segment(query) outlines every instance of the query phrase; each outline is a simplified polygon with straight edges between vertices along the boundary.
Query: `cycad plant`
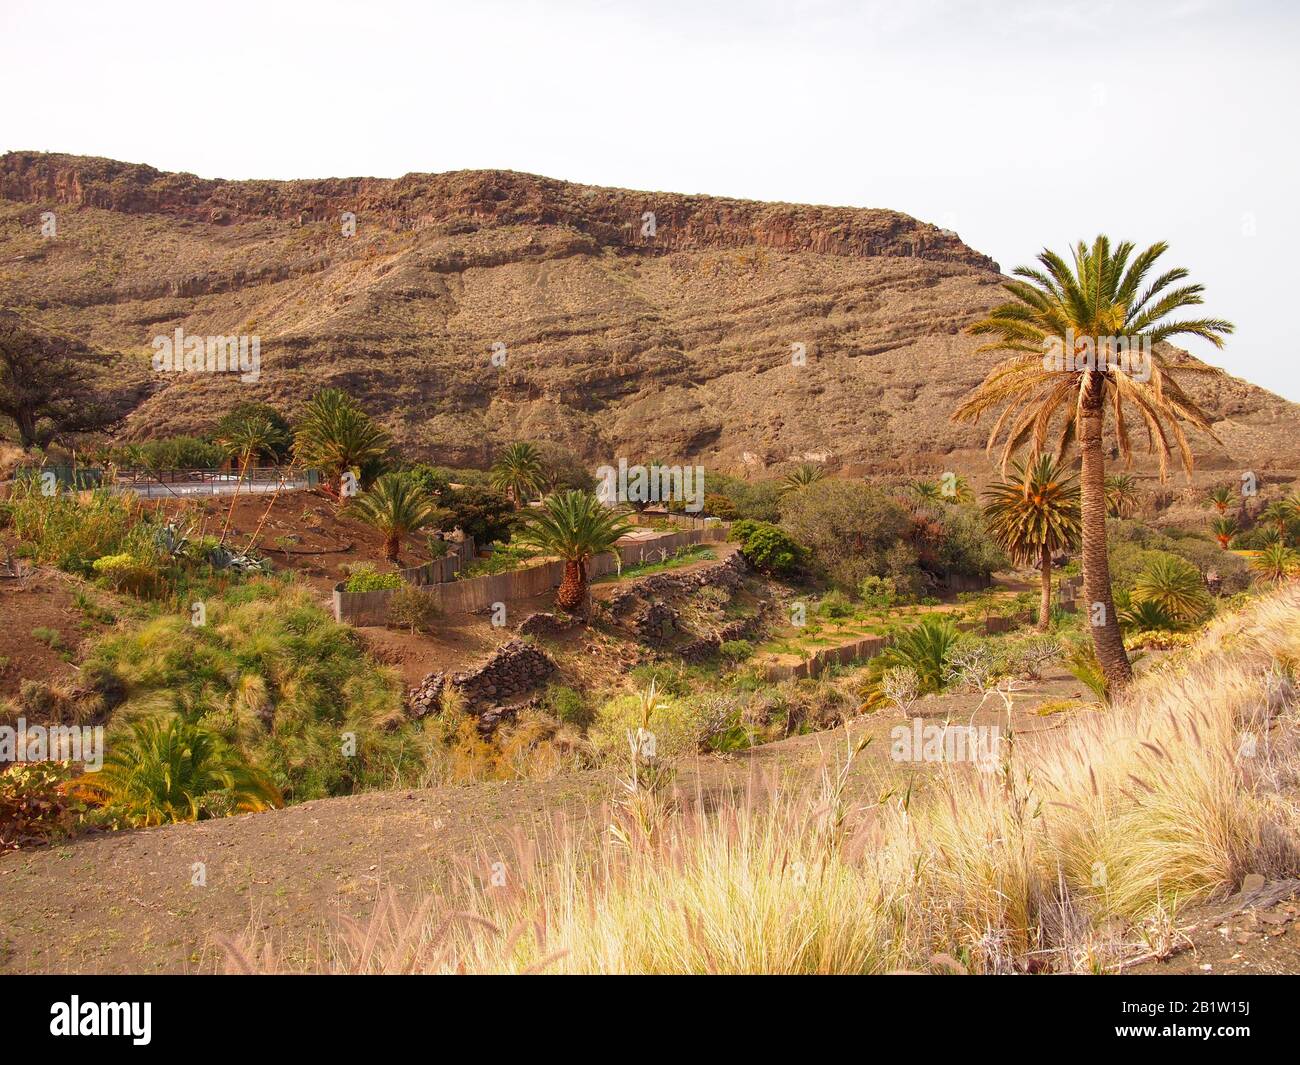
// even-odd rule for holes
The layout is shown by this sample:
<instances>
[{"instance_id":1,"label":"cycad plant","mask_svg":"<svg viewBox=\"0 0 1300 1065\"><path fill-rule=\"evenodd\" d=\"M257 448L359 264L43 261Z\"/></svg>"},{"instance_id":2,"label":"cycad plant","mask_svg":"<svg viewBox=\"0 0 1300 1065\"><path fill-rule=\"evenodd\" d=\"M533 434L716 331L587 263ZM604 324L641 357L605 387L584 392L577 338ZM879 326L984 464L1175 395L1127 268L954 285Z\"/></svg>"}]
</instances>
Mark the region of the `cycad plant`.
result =
<instances>
[{"instance_id":1,"label":"cycad plant","mask_svg":"<svg viewBox=\"0 0 1300 1065\"><path fill-rule=\"evenodd\" d=\"M248 764L241 754L213 732L170 715L163 723L149 716L132 723L129 734L111 743L102 770L81 777L77 790L109 808L127 822L139 828L180 821L195 821L223 803L239 811L258 811L283 805L279 792L264 774Z\"/></svg>"},{"instance_id":2,"label":"cycad plant","mask_svg":"<svg viewBox=\"0 0 1300 1065\"><path fill-rule=\"evenodd\" d=\"M1132 604L1153 603L1174 619L1181 623L1193 623L1205 615L1210 603L1210 596L1202 576L1195 566L1184 559L1171 555L1159 555L1153 559L1135 581L1131 595Z\"/></svg>"},{"instance_id":3,"label":"cycad plant","mask_svg":"<svg viewBox=\"0 0 1300 1065\"><path fill-rule=\"evenodd\" d=\"M381 469L391 445L391 439L385 430L376 423L345 393L336 389L326 389L316 394L309 402L295 432L294 453L298 463L305 468L318 470L324 476L324 488L338 499L344 495L344 476L350 473L360 481Z\"/></svg>"},{"instance_id":4,"label":"cycad plant","mask_svg":"<svg viewBox=\"0 0 1300 1065\"><path fill-rule=\"evenodd\" d=\"M1209 418L1183 389L1176 375L1186 372L1222 373L1201 364L1177 363L1159 347L1178 335L1194 335L1220 347L1233 326L1222 319L1176 317L1176 312L1202 303L1203 286L1182 283L1189 273L1180 267L1149 277L1168 246L1160 242L1135 255L1132 243L1113 245L1101 235L1090 246L1082 242L1073 251L1073 265L1047 249L1039 255L1040 268L1021 266L1004 286L1012 298L969 327L972 333L995 338L978 350L1008 353L954 412L953 419L975 421L984 413L997 412L987 441L990 449L1003 437L1002 468L1022 446L1034 454L1047 449L1051 438L1058 456L1076 444L1080 453L1082 555L1085 593L1097 656L1113 690L1126 686L1132 678L1112 595L1106 542L1105 439L1108 419L1114 445L1126 463L1132 456L1131 426L1144 428L1164 479L1171 451L1176 449L1189 475L1195 460L1182 423L1212 435Z\"/></svg>"},{"instance_id":5,"label":"cycad plant","mask_svg":"<svg viewBox=\"0 0 1300 1065\"><path fill-rule=\"evenodd\" d=\"M893 642L873 660L882 674L887 669L903 668L913 670L918 677L921 694L939 691L946 684L949 659L960 634L951 620L938 614L927 614L916 624L895 635Z\"/></svg>"},{"instance_id":6,"label":"cycad plant","mask_svg":"<svg viewBox=\"0 0 1300 1065\"><path fill-rule=\"evenodd\" d=\"M530 512L526 523L515 538L518 542L536 547L546 553L557 556L566 563L564 576L556 595L557 606L570 613L585 612L589 583L587 565L593 557L612 550L618 540L632 528L619 511L603 506L592 492L569 490L547 496L540 508Z\"/></svg>"},{"instance_id":7,"label":"cycad plant","mask_svg":"<svg viewBox=\"0 0 1300 1065\"><path fill-rule=\"evenodd\" d=\"M522 442L509 445L503 452L491 470L491 486L509 496L517 509L523 506L539 489L546 477L541 455L536 446L530 443Z\"/></svg>"},{"instance_id":8,"label":"cycad plant","mask_svg":"<svg viewBox=\"0 0 1300 1065\"><path fill-rule=\"evenodd\" d=\"M1210 505L1221 515L1227 514L1227 510L1238 503L1238 497L1230 486L1216 486L1207 495L1206 502Z\"/></svg>"},{"instance_id":9,"label":"cycad plant","mask_svg":"<svg viewBox=\"0 0 1300 1065\"><path fill-rule=\"evenodd\" d=\"M1297 557L1295 553L1280 542L1274 542L1269 544L1251 558L1250 564L1262 580L1270 582L1280 582L1286 579L1297 565Z\"/></svg>"},{"instance_id":10,"label":"cycad plant","mask_svg":"<svg viewBox=\"0 0 1300 1065\"><path fill-rule=\"evenodd\" d=\"M400 562L400 548L402 538L423 529L436 522L439 512L418 481L406 473L392 472L383 475L365 492L351 500L345 512L372 526L383 535L385 556L394 566Z\"/></svg>"},{"instance_id":11,"label":"cycad plant","mask_svg":"<svg viewBox=\"0 0 1300 1065\"><path fill-rule=\"evenodd\" d=\"M1031 463L1013 462L1014 474L1010 478L992 483L985 491L983 511L989 532L1005 553L1020 565L1035 565L1039 568L1041 587L1038 629L1044 632L1051 627L1051 571L1053 554L1076 550L1080 537L1080 495L1076 477L1051 455L1041 454Z\"/></svg>"}]
</instances>

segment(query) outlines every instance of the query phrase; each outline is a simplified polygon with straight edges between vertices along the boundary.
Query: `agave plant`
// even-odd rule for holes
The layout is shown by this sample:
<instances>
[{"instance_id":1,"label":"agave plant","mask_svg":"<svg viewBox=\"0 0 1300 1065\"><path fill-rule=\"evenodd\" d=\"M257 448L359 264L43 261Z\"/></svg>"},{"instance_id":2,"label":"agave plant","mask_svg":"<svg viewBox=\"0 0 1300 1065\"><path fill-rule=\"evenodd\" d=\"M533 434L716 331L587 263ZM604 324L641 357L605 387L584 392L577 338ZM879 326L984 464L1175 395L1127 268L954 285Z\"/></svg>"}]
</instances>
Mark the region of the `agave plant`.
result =
<instances>
[{"instance_id":1,"label":"agave plant","mask_svg":"<svg viewBox=\"0 0 1300 1065\"><path fill-rule=\"evenodd\" d=\"M400 547L402 538L427 527L437 521L438 511L419 482L408 474L393 471L383 475L364 493L351 500L346 512L372 526L383 535L386 559L396 565L400 560Z\"/></svg>"},{"instance_id":2,"label":"agave plant","mask_svg":"<svg viewBox=\"0 0 1300 1065\"><path fill-rule=\"evenodd\" d=\"M323 475L325 488L338 499L343 497L345 475L351 473L360 480L381 468L391 445L390 436L339 389L326 389L316 394L309 402L295 433L294 452L296 460L304 469L316 469Z\"/></svg>"},{"instance_id":3,"label":"agave plant","mask_svg":"<svg viewBox=\"0 0 1300 1065\"><path fill-rule=\"evenodd\" d=\"M557 556L565 562L565 573L556 595L557 606L572 614L586 608L589 581L587 565L594 556L610 551L631 526L620 512L603 506L592 492L569 490L547 496L540 509L529 513L526 524L515 537L516 541Z\"/></svg>"},{"instance_id":4,"label":"agave plant","mask_svg":"<svg viewBox=\"0 0 1300 1065\"><path fill-rule=\"evenodd\" d=\"M515 443L508 446L494 465L491 472L491 487L506 493L517 508L521 507L529 497L538 491L546 477L541 455L536 446L530 443Z\"/></svg>"},{"instance_id":5,"label":"agave plant","mask_svg":"<svg viewBox=\"0 0 1300 1065\"><path fill-rule=\"evenodd\" d=\"M1210 596L1202 575L1190 562L1173 555L1161 555L1156 557L1138 577L1131 592L1131 601L1134 606L1144 603L1154 603L1170 617L1184 623L1196 621L1204 615L1210 603Z\"/></svg>"},{"instance_id":6,"label":"agave plant","mask_svg":"<svg viewBox=\"0 0 1300 1065\"><path fill-rule=\"evenodd\" d=\"M284 805L279 792L263 773L249 765L240 753L213 732L173 716L161 724L151 717L132 722L129 735L118 740L105 756L103 768L78 780L78 791L112 809L128 823L141 827L180 821L194 821L224 803L240 811L258 811Z\"/></svg>"}]
</instances>

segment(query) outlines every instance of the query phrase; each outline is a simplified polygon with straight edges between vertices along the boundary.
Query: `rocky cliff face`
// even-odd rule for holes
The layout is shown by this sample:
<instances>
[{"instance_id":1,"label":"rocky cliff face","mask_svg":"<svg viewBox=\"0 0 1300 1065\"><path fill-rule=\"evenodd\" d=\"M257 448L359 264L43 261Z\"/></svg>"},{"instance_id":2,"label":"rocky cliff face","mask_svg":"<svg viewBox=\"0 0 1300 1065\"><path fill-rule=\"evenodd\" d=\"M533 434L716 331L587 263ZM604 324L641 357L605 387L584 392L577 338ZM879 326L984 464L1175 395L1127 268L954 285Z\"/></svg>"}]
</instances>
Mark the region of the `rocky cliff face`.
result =
<instances>
[{"instance_id":1,"label":"rocky cliff face","mask_svg":"<svg viewBox=\"0 0 1300 1065\"><path fill-rule=\"evenodd\" d=\"M950 425L948 414L989 365L961 328L1000 297L998 265L943 230L892 211L804 206L597 188L500 171L288 182L207 180L109 160L13 152L0 158L0 302L116 355L106 387L122 394L128 432L138 436L205 431L234 403L258 398L296 409L320 386L346 387L385 422L408 454L454 464L487 464L500 444L517 439L552 440L592 463L652 457L757 473L790 461L817 460L852 470L986 470L982 430ZM1199 388L1224 446L1205 445L1204 466L1300 465L1300 422L1295 405L1231 377ZM255 382L230 374L153 372L152 341L179 328L191 336L257 335L263 364ZM44 212L54 213L56 234L42 235Z\"/></svg>"}]
</instances>

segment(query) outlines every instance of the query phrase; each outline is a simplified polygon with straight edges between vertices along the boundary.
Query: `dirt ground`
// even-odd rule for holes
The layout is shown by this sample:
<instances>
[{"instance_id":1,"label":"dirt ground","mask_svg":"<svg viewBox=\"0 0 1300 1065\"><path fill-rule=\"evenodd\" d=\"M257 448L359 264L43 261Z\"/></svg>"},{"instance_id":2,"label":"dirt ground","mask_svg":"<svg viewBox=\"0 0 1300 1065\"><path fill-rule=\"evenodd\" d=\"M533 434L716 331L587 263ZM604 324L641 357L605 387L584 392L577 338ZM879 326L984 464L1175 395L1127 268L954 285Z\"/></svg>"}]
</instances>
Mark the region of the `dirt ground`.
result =
<instances>
[{"instance_id":1,"label":"dirt ground","mask_svg":"<svg viewBox=\"0 0 1300 1065\"><path fill-rule=\"evenodd\" d=\"M81 838L62 845L0 855L0 972L195 972L217 968L223 956L216 937L233 938L253 928L275 940L290 961L315 958L322 935L342 915L368 915L382 885L410 903L451 868L488 869L495 860L510 862L521 838L541 840L564 826L606 824L599 809L616 787L613 771L588 771L551 779L381 792L310 802L280 811ZM884 714L854 719L847 727L798 737L723 756L701 756L683 765L677 781L684 796L699 800L752 783L791 787L818 779L823 767L840 765L848 746L869 732L874 738L854 765L852 792L874 802L885 790L923 789L932 765L891 761L889 733L902 717ZM1034 714L1039 702L1078 694L1080 686L1068 675L1053 675L1018 699L1012 722L1023 742L1060 726L1061 717ZM1005 723L1001 709L988 702L976 712L974 696L946 696L917 703L913 714L930 721ZM201 867L204 886L194 883Z\"/></svg>"}]
</instances>

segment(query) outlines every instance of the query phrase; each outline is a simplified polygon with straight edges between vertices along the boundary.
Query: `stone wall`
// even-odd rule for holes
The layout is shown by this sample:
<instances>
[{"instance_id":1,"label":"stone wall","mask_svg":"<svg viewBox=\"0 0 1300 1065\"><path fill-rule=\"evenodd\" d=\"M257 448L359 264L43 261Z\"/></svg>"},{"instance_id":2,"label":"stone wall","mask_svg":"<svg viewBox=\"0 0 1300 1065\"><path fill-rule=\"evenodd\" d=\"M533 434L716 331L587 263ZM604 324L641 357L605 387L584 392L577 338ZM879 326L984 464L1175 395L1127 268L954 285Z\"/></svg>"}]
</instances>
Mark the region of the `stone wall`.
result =
<instances>
[{"instance_id":1,"label":"stone wall","mask_svg":"<svg viewBox=\"0 0 1300 1065\"><path fill-rule=\"evenodd\" d=\"M464 700L466 710L481 718L488 717L497 718L502 707L518 700L548 678L556 668L554 661L544 651L520 639L513 639L498 647L486 661L476 667L448 675L442 672L431 673L409 692L407 702L410 717L419 718L439 711L442 694L449 684Z\"/></svg>"}]
</instances>

